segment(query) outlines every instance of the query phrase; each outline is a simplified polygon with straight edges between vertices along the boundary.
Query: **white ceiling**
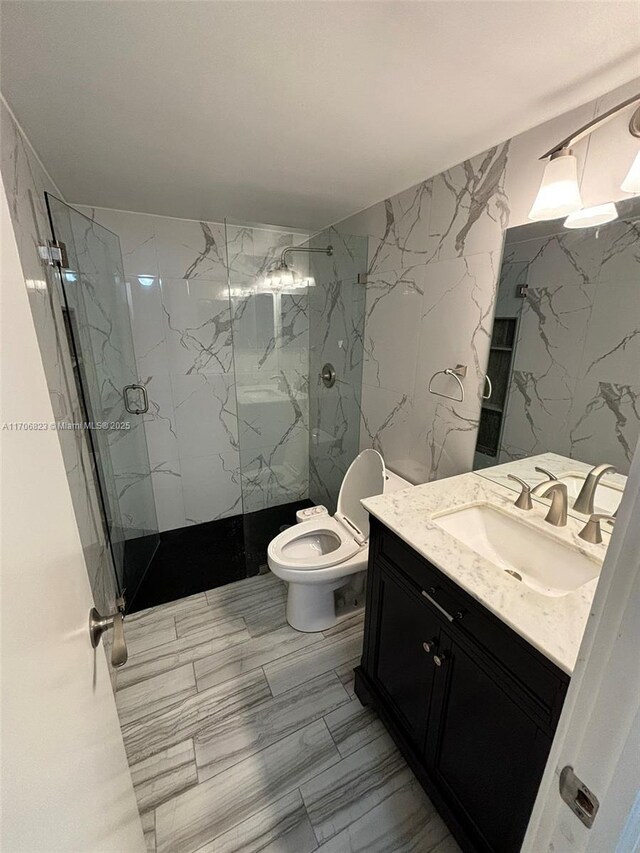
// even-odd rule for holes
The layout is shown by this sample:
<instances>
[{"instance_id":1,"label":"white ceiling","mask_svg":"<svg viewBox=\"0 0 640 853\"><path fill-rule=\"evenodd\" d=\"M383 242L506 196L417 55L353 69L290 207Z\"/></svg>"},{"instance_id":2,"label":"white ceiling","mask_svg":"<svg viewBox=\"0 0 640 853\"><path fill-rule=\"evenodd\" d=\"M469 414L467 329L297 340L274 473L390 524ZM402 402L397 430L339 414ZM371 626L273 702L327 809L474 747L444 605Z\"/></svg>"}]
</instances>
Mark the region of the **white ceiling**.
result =
<instances>
[{"instance_id":1,"label":"white ceiling","mask_svg":"<svg viewBox=\"0 0 640 853\"><path fill-rule=\"evenodd\" d=\"M2 90L61 191L71 202L197 219L232 219L309 228L328 225L490 146L622 84L639 73L640 2L527 2L367 2L242 2L55 0L6 0L2 4Z\"/></svg>"}]
</instances>

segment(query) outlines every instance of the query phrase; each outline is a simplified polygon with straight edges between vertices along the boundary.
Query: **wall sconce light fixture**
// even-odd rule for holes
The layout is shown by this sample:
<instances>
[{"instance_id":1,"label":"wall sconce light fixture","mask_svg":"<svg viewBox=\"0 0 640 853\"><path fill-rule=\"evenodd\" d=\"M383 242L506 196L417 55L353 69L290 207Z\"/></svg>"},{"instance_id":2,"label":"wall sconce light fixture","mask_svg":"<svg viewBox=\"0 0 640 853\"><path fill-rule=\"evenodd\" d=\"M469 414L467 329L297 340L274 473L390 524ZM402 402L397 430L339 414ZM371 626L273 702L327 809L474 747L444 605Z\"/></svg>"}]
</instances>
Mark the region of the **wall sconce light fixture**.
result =
<instances>
[{"instance_id":1,"label":"wall sconce light fixture","mask_svg":"<svg viewBox=\"0 0 640 853\"><path fill-rule=\"evenodd\" d=\"M617 211L614 203L609 203L590 208L583 208L578 180L577 161L572 152L572 146L595 131L628 107L636 103L640 103L640 94L637 94L590 121L544 154L540 159L547 161L538 193L529 214L529 219L534 221L549 220L565 215L569 215L564 224L569 228L577 228L599 225L617 218ZM620 187L623 191L631 193L640 193L640 151ZM640 106L633 114L629 123L629 132L635 137L640 138Z\"/></svg>"}]
</instances>

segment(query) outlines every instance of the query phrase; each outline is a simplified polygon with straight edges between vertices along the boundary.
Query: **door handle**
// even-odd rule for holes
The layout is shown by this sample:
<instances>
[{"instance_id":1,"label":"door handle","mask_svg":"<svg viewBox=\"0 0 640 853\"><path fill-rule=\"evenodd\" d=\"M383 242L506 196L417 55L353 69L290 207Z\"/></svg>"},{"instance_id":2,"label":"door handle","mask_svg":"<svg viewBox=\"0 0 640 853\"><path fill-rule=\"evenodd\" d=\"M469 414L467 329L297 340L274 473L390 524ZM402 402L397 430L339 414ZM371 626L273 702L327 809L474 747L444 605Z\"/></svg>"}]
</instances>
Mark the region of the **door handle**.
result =
<instances>
[{"instance_id":1,"label":"door handle","mask_svg":"<svg viewBox=\"0 0 640 853\"><path fill-rule=\"evenodd\" d=\"M123 399L126 411L131 414L142 414L148 412L149 407L147 391L145 386L140 384L130 384L123 387ZM129 392L133 390L141 391L143 403L142 408L131 408L129 402Z\"/></svg>"},{"instance_id":2,"label":"door handle","mask_svg":"<svg viewBox=\"0 0 640 853\"><path fill-rule=\"evenodd\" d=\"M108 617L102 617L94 606L89 613L89 630L92 648L96 648L99 643L102 635L112 627L114 632L111 659L112 666L116 668L122 666L127 662L128 654L124 631L124 615L120 610Z\"/></svg>"},{"instance_id":3,"label":"door handle","mask_svg":"<svg viewBox=\"0 0 640 853\"><path fill-rule=\"evenodd\" d=\"M448 621L453 622L455 618L445 610L429 593L422 589L422 594ZM429 592L435 592L435 588L431 588Z\"/></svg>"}]
</instances>

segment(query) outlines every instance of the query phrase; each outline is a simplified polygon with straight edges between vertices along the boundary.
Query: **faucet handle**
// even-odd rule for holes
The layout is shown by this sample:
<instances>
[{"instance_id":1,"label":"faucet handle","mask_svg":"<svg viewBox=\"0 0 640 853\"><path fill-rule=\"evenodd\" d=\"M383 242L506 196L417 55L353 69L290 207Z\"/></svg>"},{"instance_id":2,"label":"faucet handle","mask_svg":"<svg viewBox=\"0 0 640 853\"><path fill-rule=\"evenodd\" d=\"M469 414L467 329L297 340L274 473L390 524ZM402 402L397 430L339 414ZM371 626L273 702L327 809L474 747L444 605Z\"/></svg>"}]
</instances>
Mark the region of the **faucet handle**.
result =
<instances>
[{"instance_id":1,"label":"faucet handle","mask_svg":"<svg viewBox=\"0 0 640 853\"><path fill-rule=\"evenodd\" d=\"M606 521L612 524L616 521L615 517L607 514L593 513L583 528L578 534L579 537L592 544L600 544L602 541L601 521Z\"/></svg>"},{"instance_id":2,"label":"faucet handle","mask_svg":"<svg viewBox=\"0 0 640 853\"><path fill-rule=\"evenodd\" d=\"M527 482L516 476L508 473L508 479L512 480L520 484L521 488L520 494L514 503L517 508L524 510L532 510L531 488Z\"/></svg>"},{"instance_id":3,"label":"faucet handle","mask_svg":"<svg viewBox=\"0 0 640 853\"><path fill-rule=\"evenodd\" d=\"M537 465L534 470L539 473L543 474L550 480L556 480L559 478L555 474L544 468Z\"/></svg>"}]
</instances>

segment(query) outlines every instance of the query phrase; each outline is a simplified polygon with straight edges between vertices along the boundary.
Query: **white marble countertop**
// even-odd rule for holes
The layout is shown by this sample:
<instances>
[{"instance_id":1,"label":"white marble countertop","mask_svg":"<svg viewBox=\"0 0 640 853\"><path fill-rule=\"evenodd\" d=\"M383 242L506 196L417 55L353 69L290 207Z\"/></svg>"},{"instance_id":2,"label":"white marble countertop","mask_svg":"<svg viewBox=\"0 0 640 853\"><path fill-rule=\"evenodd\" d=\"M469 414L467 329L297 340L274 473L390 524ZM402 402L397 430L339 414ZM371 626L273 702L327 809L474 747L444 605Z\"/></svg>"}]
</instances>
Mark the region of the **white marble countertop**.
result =
<instances>
[{"instance_id":1,"label":"white marble countertop","mask_svg":"<svg viewBox=\"0 0 640 853\"><path fill-rule=\"evenodd\" d=\"M548 508L546 503L535 503L532 510L525 512L513 507L513 491L476 473L469 473L413 487L400 491L363 500L365 508L420 554L568 674L572 674L598 579L594 578L574 592L559 597L549 597L534 591L524 583L513 578L440 527L433 519L445 510L480 503L489 503L521 521L539 528L543 534L555 536L602 563L606 550L606 544L590 545L576 536L585 522L569 516L567 527L554 528L544 521Z\"/></svg>"}]
</instances>

